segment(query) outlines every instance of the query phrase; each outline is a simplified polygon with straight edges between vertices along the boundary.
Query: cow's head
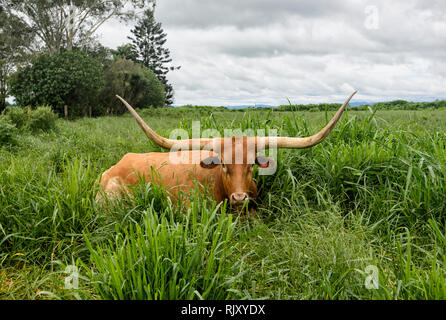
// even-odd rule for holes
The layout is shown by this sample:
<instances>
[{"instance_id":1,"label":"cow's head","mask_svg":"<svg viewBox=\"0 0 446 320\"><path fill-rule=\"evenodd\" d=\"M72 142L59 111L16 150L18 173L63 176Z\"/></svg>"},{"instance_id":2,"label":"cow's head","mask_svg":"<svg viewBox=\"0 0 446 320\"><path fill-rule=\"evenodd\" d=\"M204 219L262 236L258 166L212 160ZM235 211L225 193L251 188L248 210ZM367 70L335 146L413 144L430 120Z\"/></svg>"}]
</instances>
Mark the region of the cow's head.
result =
<instances>
[{"instance_id":1,"label":"cow's head","mask_svg":"<svg viewBox=\"0 0 446 320\"><path fill-rule=\"evenodd\" d=\"M276 162L272 159L264 156L258 155L254 141L246 137L233 137L220 139L219 146L214 146L213 151L216 154L205 158L200 162L200 166L204 168L211 169L218 166L220 168L221 178L226 195L232 205L242 205L248 200L256 196L252 187L253 183L253 176L254 164L262 168L274 167Z\"/></svg>"},{"instance_id":2,"label":"cow's head","mask_svg":"<svg viewBox=\"0 0 446 320\"><path fill-rule=\"evenodd\" d=\"M241 204L251 197L250 193L253 176L252 175L254 165L264 168L276 165L272 159L262 156L257 156L258 152L271 147L299 149L312 147L324 140L332 130L341 116L347 105L353 96L358 91L354 91L339 109L334 116L322 130L311 136L302 138L292 137L242 137L220 138L205 138L178 140L168 139L159 135L149 127L129 104L123 99L117 95L117 96L126 106L148 138L158 145L169 150L178 149L184 150L203 149L212 150L216 152L217 156L212 156L201 160L200 165L204 168L214 168L220 165L222 178L226 194L232 204Z\"/></svg>"}]
</instances>

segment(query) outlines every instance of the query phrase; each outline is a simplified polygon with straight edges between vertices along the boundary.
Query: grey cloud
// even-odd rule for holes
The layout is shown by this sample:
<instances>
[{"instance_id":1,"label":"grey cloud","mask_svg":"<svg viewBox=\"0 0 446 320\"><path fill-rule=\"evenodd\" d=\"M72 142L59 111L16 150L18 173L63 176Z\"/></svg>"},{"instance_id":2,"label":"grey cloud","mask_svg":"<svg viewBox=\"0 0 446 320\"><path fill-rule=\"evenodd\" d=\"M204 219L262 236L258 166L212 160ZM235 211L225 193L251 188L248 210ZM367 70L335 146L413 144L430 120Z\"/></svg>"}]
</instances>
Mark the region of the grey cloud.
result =
<instances>
[{"instance_id":1,"label":"grey cloud","mask_svg":"<svg viewBox=\"0 0 446 320\"><path fill-rule=\"evenodd\" d=\"M260 1L248 0L238 1L158 0L157 18L163 25L168 35L167 45L170 49L174 64L183 67L168 74L169 80L173 83L176 94L176 104L204 104L219 105L263 103L272 104L285 104L288 97L292 102L303 103L330 101L341 102L352 89L358 89L359 93L354 99L375 101L399 98L415 100L446 97L446 2L422 0L402 1L371 0L327 1ZM104 43L112 47L126 42L130 27L123 28L109 24L102 27ZM367 14L364 9L370 5L376 6L379 14L379 26L377 30L369 30L364 24Z\"/></svg>"},{"instance_id":2,"label":"grey cloud","mask_svg":"<svg viewBox=\"0 0 446 320\"><path fill-rule=\"evenodd\" d=\"M274 20L274 9L271 14L272 18L265 20L262 25L242 23L245 28L241 28L236 22L231 23L231 15L221 14L222 18L228 16L225 24L219 25L217 20L213 20L210 28L194 28L174 26L170 26L169 30L185 35L193 33L197 37L201 37L209 49L215 52L222 52L230 55L247 56L272 56L284 54L313 54L317 55L330 54L334 52L360 54L366 52L376 54L384 52L396 54L409 51L419 54L434 56L446 50L446 36L444 19L434 23L432 12L446 14L446 9L442 11L430 9L421 12L414 9L413 3L407 2L396 4L383 1L375 1L375 5L379 11L379 30L369 30L364 26L366 1L356 1L355 4L349 5L347 10L341 5L335 10L330 9L337 1L332 1L331 6L325 7L323 2L321 7L313 3L310 8L325 8L317 11L320 15L298 17L295 11L287 11L279 21Z\"/></svg>"},{"instance_id":3,"label":"grey cloud","mask_svg":"<svg viewBox=\"0 0 446 320\"><path fill-rule=\"evenodd\" d=\"M342 12L347 12L354 1L326 0L317 1L307 0L242 0L209 1L197 0L167 0L157 2L157 15L164 24L169 27L176 26L198 28L207 28L224 25L234 25L240 28L255 26L263 26L271 23L280 22L290 16L303 17L309 17L332 16Z\"/></svg>"}]
</instances>

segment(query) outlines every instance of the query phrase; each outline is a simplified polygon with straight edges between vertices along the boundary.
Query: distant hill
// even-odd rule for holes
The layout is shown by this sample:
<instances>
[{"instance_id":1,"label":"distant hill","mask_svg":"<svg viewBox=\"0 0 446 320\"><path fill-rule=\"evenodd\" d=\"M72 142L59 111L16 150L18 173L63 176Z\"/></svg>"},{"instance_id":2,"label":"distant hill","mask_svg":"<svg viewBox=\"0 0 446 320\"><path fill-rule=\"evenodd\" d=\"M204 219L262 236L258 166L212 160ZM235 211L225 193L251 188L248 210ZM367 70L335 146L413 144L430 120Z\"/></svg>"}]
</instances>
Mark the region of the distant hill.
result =
<instances>
[{"instance_id":1,"label":"distant hill","mask_svg":"<svg viewBox=\"0 0 446 320\"><path fill-rule=\"evenodd\" d=\"M226 108L231 109L236 109L255 108L276 108L277 106L262 104L258 104L256 105L247 105L229 106L225 106ZM349 105L352 106L358 106L374 104L374 102L362 101L358 101L360 102L350 102Z\"/></svg>"},{"instance_id":2,"label":"distant hill","mask_svg":"<svg viewBox=\"0 0 446 320\"><path fill-rule=\"evenodd\" d=\"M358 102L350 102L349 105L352 106L357 106L368 105L372 105L376 102L364 101L360 101Z\"/></svg>"},{"instance_id":3,"label":"distant hill","mask_svg":"<svg viewBox=\"0 0 446 320\"><path fill-rule=\"evenodd\" d=\"M269 108L273 107L274 108L278 106L267 105L263 104L259 104L257 105L248 105L230 106L225 106L229 109L237 109L254 108Z\"/></svg>"}]
</instances>

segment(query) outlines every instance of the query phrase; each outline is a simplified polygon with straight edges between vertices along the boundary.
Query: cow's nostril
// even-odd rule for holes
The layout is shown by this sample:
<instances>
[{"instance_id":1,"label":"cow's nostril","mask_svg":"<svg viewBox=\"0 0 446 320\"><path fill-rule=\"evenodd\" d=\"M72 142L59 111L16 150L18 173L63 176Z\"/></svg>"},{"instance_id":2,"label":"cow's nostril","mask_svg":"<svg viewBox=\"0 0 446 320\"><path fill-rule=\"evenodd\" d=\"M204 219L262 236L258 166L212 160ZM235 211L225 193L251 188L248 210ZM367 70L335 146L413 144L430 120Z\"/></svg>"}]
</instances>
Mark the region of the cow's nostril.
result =
<instances>
[{"instance_id":1,"label":"cow's nostril","mask_svg":"<svg viewBox=\"0 0 446 320\"><path fill-rule=\"evenodd\" d=\"M240 202L244 201L248 199L248 195L245 193L233 193L231 196L232 203L233 202Z\"/></svg>"}]
</instances>

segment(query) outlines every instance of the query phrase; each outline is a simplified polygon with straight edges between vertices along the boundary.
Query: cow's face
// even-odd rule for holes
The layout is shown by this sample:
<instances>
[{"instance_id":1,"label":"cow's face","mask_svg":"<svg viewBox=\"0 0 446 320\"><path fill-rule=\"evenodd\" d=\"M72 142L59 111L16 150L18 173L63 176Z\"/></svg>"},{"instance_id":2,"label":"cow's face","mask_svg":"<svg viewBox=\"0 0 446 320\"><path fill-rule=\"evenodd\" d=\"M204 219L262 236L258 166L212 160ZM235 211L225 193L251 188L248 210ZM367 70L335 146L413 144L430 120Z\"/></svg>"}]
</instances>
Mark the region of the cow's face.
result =
<instances>
[{"instance_id":1,"label":"cow's face","mask_svg":"<svg viewBox=\"0 0 446 320\"><path fill-rule=\"evenodd\" d=\"M246 145L246 139L242 140L240 144L232 139L232 144L230 149L225 152L223 147L218 156L213 156L203 159L200 163L201 167L206 168L213 168L217 166L220 166L221 177L227 198L229 199L231 204L236 206L243 204L252 197L253 173L254 165L258 165L259 167L266 168L273 164L273 160L263 156L256 156L256 152L255 147L251 148Z\"/></svg>"}]
</instances>

